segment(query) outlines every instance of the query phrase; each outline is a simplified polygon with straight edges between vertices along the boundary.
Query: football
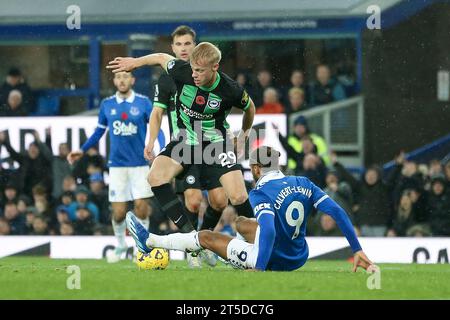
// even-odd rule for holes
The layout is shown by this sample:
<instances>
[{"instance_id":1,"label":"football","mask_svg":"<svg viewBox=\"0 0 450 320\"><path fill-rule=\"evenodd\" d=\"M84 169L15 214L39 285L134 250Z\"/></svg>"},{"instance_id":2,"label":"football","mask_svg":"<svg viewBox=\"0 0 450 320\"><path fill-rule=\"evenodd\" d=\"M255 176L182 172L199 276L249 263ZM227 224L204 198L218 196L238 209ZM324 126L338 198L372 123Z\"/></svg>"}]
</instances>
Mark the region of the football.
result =
<instances>
[{"instance_id":1,"label":"football","mask_svg":"<svg viewBox=\"0 0 450 320\"><path fill-rule=\"evenodd\" d=\"M166 268L169 264L169 251L165 249L159 248L154 248L148 253L137 252L136 261L137 265L140 270L162 270Z\"/></svg>"}]
</instances>

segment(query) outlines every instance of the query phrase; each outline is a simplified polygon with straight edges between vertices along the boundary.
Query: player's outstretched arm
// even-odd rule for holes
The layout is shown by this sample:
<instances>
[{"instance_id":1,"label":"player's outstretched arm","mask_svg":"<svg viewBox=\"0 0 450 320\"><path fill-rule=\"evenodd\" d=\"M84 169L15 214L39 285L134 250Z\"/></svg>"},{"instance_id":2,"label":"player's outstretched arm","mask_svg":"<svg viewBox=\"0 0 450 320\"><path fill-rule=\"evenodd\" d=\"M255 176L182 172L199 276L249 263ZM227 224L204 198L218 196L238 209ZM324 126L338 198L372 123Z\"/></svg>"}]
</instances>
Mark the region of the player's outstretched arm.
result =
<instances>
[{"instance_id":1,"label":"player's outstretched arm","mask_svg":"<svg viewBox=\"0 0 450 320\"><path fill-rule=\"evenodd\" d=\"M370 272L376 271L379 268L371 262L364 253L358 240L355 232L351 222L346 213L335 201L330 198L321 190L316 186L316 192L323 196L318 200L318 204L314 206L321 211L325 213L330 215L336 222L336 223L348 241L354 253L354 265L352 271L355 273L359 266Z\"/></svg>"},{"instance_id":2,"label":"player's outstretched arm","mask_svg":"<svg viewBox=\"0 0 450 320\"><path fill-rule=\"evenodd\" d=\"M137 68L147 65L151 66L160 65L167 73L167 66L168 62L176 58L172 56L164 53L156 53L136 58L130 57L117 57L113 60L109 62L106 68L112 70L113 73L122 72L128 72L132 71Z\"/></svg>"},{"instance_id":3,"label":"player's outstretched arm","mask_svg":"<svg viewBox=\"0 0 450 320\"><path fill-rule=\"evenodd\" d=\"M243 156L245 147L245 143L250 134L250 131L252 127L254 119L255 113L255 106L252 100L250 99L249 103L250 103L249 107L244 111L244 114L242 122L242 127L237 138L235 140L237 153L237 157L240 158Z\"/></svg>"}]
</instances>

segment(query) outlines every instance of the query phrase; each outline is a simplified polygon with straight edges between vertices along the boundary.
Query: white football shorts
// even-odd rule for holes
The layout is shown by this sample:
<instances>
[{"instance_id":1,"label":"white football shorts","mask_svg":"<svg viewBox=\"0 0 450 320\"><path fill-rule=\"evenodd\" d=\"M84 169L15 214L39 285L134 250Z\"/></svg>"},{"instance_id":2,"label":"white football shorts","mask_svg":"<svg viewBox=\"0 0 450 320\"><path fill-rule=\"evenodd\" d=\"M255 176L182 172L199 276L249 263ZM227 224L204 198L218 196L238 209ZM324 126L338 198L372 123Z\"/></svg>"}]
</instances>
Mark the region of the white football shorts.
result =
<instances>
[{"instance_id":1,"label":"white football shorts","mask_svg":"<svg viewBox=\"0 0 450 320\"><path fill-rule=\"evenodd\" d=\"M137 167L111 167L109 170L109 202L125 202L152 197L153 193L147 179L149 168L148 166L141 166Z\"/></svg>"},{"instance_id":2,"label":"white football shorts","mask_svg":"<svg viewBox=\"0 0 450 320\"><path fill-rule=\"evenodd\" d=\"M234 268L239 269L253 269L255 268L258 255L258 248L260 228L257 227L254 244L249 243L239 239L234 239L230 241L227 247L227 257L228 261Z\"/></svg>"}]
</instances>

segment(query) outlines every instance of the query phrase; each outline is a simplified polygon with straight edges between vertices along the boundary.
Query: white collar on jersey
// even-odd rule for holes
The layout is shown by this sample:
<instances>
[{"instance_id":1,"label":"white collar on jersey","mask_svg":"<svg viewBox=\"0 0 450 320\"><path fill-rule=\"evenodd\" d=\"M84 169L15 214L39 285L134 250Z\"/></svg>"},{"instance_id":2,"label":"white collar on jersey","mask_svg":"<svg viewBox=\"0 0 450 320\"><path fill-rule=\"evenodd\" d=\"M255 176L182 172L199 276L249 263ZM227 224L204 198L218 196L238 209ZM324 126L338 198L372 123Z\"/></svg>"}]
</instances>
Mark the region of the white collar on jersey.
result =
<instances>
[{"instance_id":1,"label":"white collar on jersey","mask_svg":"<svg viewBox=\"0 0 450 320\"><path fill-rule=\"evenodd\" d=\"M116 92L115 99L116 97L116 102L119 104L125 101L129 103L133 103L135 99L135 93L132 89L131 91L131 95L127 98L125 99L121 98L118 92Z\"/></svg>"},{"instance_id":2,"label":"white collar on jersey","mask_svg":"<svg viewBox=\"0 0 450 320\"><path fill-rule=\"evenodd\" d=\"M269 181L274 180L280 179L286 176L280 171L278 170L272 170L261 176L256 183L256 187L260 187Z\"/></svg>"}]
</instances>

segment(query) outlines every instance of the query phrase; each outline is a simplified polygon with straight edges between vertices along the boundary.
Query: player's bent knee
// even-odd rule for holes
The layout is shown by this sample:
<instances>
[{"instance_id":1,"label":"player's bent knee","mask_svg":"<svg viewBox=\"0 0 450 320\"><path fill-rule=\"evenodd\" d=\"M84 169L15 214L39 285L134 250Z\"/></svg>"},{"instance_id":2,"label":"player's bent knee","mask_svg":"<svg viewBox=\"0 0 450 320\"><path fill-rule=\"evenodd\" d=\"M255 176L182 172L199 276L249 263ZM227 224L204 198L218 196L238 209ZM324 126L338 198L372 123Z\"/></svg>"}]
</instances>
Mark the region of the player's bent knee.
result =
<instances>
[{"instance_id":1,"label":"player's bent knee","mask_svg":"<svg viewBox=\"0 0 450 320\"><path fill-rule=\"evenodd\" d=\"M242 216L238 216L235 221L236 225L236 229L237 228L241 225L242 225L243 222L247 220L247 218Z\"/></svg>"},{"instance_id":2,"label":"player's bent knee","mask_svg":"<svg viewBox=\"0 0 450 320\"><path fill-rule=\"evenodd\" d=\"M239 205L243 203L248 199L248 195L244 193L244 194L241 193L236 195L230 196L230 200L233 206L234 205Z\"/></svg>"},{"instance_id":3,"label":"player's bent knee","mask_svg":"<svg viewBox=\"0 0 450 320\"><path fill-rule=\"evenodd\" d=\"M163 175L160 174L153 171L150 171L149 175L148 176L148 182L152 188L153 187L159 186L161 185L170 182L166 179L164 179Z\"/></svg>"},{"instance_id":4,"label":"player's bent knee","mask_svg":"<svg viewBox=\"0 0 450 320\"><path fill-rule=\"evenodd\" d=\"M224 210L228 206L228 202L226 198L225 199L224 197L225 201L221 200L217 201L216 199L211 199L210 205L215 211L219 211L220 212Z\"/></svg>"}]
</instances>

